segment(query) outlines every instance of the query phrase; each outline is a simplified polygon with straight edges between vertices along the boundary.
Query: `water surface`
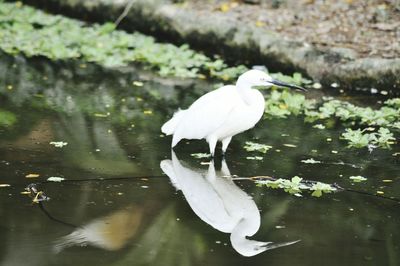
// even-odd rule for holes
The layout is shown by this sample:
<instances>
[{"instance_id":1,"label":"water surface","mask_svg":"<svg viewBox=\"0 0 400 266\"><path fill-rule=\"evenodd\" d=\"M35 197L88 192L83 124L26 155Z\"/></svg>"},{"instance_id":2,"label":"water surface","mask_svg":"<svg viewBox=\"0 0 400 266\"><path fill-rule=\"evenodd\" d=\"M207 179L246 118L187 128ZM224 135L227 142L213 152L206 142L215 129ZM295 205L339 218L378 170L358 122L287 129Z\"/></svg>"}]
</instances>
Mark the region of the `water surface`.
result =
<instances>
[{"instance_id":1,"label":"water surface","mask_svg":"<svg viewBox=\"0 0 400 266\"><path fill-rule=\"evenodd\" d=\"M398 157L391 155L400 149L368 151L349 149L337 137L343 128L337 123L329 130L321 131L295 117L283 120L263 120L254 129L233 138L224 162L219 156L212 165L205 159L195 159L189 154L208 151L208 145L201 141L182 142L171 154L169 137L161 136L160 126L179 107L185 107L213 85L202 82L163 79L143 70L131 69L107 70L91 65L76 63L51 63L39 59L29 60L2 55L0 67L0 110L14 113L17 119L14 126L0 126L0 183L12 186L0 188L0 265L284 265L400 265L399 203L376 196L376 191L383 191L386 197L400 197L400 169ZM372 195L346 191L315 198L305 192L301 198L290 195L282 191L259 187L249 180L233 181L228 174L243 177L264 175L286 178L298 175L305 179L331 183ZM247 160L248 153L242 148L247 139L273 146L262 161ZM35 183L51 199L39 205L32 203L32 199L20 193L29 183ZM347 178L352 175L361 175L368 178L366 183L353 183ZM51 176L66 178L65 183L45 182ZM50 141L63 141L69 144L59 149L50 145ZM323 161L315 165L300 163L308 157ZM29 174L40 174L34 178L25 178Z\"/></svg>"}]
</instances>

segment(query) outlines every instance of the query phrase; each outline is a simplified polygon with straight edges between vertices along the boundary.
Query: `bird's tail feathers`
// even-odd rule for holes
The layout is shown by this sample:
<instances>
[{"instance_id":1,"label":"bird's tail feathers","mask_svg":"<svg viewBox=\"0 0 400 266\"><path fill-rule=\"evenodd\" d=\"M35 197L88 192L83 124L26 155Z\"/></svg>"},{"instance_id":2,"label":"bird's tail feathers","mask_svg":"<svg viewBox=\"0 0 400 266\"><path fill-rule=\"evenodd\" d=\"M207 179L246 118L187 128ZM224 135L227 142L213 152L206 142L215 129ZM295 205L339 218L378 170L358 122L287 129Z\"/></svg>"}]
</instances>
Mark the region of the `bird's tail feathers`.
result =
<instances>
[{"instance_id":1,"label":"bird's tail feathers","mask_svg":"<svg viewBox=\"0 0 400 266\"><path fill-rule=\"evenodd\" d=\"M164 134L169 135L173 134L178 124L182 118L185 112L185 110L178 110L169 121L166 122L161 128L161 130Z\"/></svg>"}]
</instances>

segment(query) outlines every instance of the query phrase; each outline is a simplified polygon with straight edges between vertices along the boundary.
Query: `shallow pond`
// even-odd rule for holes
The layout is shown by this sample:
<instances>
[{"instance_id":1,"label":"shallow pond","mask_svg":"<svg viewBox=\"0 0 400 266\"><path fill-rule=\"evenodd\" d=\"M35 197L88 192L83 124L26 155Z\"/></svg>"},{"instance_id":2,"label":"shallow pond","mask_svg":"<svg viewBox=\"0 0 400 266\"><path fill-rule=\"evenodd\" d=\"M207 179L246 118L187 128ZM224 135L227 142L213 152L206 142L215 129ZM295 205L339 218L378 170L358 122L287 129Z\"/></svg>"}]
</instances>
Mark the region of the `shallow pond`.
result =
<instances>
[{"instance_id":1,"label":"shallow pond","mask_svg":"<svg viewBox=\"0 0 400 266\"><path fill-rule=\"evenodd\" d=\"M254 129L233 138L224 162L219 156L212 165L205 159L196 159L189 154L207 152L208 145L201 141L182 142L171 154L170 138L161 136L160 125L180 106L185 107L212 85L202 82L162 79L150 73L131 69L105 70L91 65L52 63L2 55L0 66L0 109L15 115L14 125L0 127L0 184L10 184L0 189L0 265L285 265L400 265L400 204L390 197L400 198L400 169L398 156L392 155L400 149L373 151L349 149L338 138L340 125L324 131L313 128L301 118L263 120ZM251 180L232 180L229 175L241 177L266 176L289 178L297 175L305 179L334 183L351 190L314 197L307 192L301 197L290 195L281 190L259 187ZM259 154L248 153L243 148L246 139L274 146L260 161L245 158ZM34 183L51 199L37 204L27 195L21 193L29 183ZM367 176L366 182L354 183L348 176ZM321 164L305 164L300 161L310 158L321 160ZM50 145L53 140L69 143L61 148ZM50 177L64 177L64 182L45 182ZM377 191L383 191L383 196L376 195Z\"/></svg>"}]
</instances>

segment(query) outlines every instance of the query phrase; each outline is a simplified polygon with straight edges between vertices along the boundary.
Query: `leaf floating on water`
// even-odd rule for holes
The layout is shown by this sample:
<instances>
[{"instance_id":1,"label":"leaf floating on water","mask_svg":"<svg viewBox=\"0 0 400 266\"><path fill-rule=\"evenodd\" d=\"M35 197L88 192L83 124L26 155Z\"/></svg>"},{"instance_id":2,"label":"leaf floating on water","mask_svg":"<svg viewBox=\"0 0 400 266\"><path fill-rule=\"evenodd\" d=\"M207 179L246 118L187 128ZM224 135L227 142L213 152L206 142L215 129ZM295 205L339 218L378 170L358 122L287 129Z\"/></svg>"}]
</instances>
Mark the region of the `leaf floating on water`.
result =
<instances>
[{"instance_id":1,"label":"leaf floating on water","mask_svg":"<svg viewBox=\"0 0 400 266\"><path fill-rule=\"evenodd\" d=\"M377 191L376 194L381 195L385 194L384 193L383 191Z\"/></svg>"},{"instance_id":2,"label":"leaf floating on water","mask_svg":"<svg viewBox=\"0 0 400 266\"><path fill-rule=\"evenodd\" d=\"M382 182L387 183L393 182L393 180L389 179L385 179L383 180L382 181Z\"/></svg>"},{"instance_id":3,"label":"leaf floating on water","mask_svg":"<svg viewBox=\"0 0 400 266\"><path fill-rule=\"evenodd\" d=\"M109 116L109 113L105 114L99 113L95 113L94 115L95 117L99 117L104 118Z\"/></svg>"},{"instance_id":4,"label":"leaf floating on water","mask_svg":"<svg viewBox=\"0 0 400 266\"><path fill-rule=\"evenodd\" d=\"M59 141L53 141L49 143L49 144L54 146L58 148L61 148L69 144L67 142Z\"/></svg>"},{"instance_id":5,"label":"leaf floating on water","mask_svg":"<svg viewBox=\"0 0 400 266\"><path fill-rule=\"evenodd\" d=\"M245 158L248 160L263 160L263 157L257 156L250 156Z\"/></svg>"},{"instance_id":6,"label":"leaf floating on water","mask_svg":"<svg viewBox=\"0 0 400 266\"><path fill-rule=\"evenodd\" d=\"M211 156L211 154L205 153L194 153L189 155L191 155L191 156L197 159L210 158Z\"/></svg>"},{"instance_id":7,"label":"leaf floating on water","mask_svg":"<svg viewBox=\"0 0 400 266\"><path fill-rule=\"evenodd\" d=\"M140 81L133 81L133 83L132 83L134 86L141 87L145 84L144 83Z\"/></svg>"},{"instance_id":8,"label":"leaf floating on water","mask_svg":"<svg viewBox=\"0 0 400 266\"><path fill-rule=\"evenodd\" d=\"M321 129L325 129L326 128L325 125L321 124L317 124L312 127L314 128Z\"/></svg>"},{"instance_id":9,"label":"leaf floating on water","mask_svg":"<svg viewBox=\"0 0 400 266\"><path fill-rule=\"evenodd\" d=\"M146 115L152 115L153 113L153 111L151 110L145 110L142 112Z\"/></svg>"},{"instance_id":10,"label":"leaf floating on water","mask_svg":"<svg viewBox=\"0 0 400 266\"><path fill-rule=\"evenodd\" d=\"M8 184L0 184L0 188L10 187L12 185Z\"/></svg>"},{"instance_id":11,"label":"leaf floating on water","mask_svg":"<svg viewBox=\"0 0 400 266\"><path fill-rule=\"evenodd\" d=\"M368 179L362 176L350 176L349 179L353 180L355 182L362 182L367 180Z\"/></svg>"},{"instance_id":12,"label":"leaf floating on water","mask_svg":"<svg viewBox=\"0 0 400 266\"><path fill-rule=\"evenodd\" d=\"M293 144L284 144L282 145L288 147L292 148L296 148L297 146Z\"/></svg>"},{"instance_id":13,"label":"leaf floating on water","mask_svg":"<svg viewBox=\"0 0 400 266\"><path fill-rule=\"evenodd\" d=\"M57 177L53 176L55 177L50 177L46 180L52 182L61 182L66 179L61 177Z\"/></svg>"},{"instance_id":14,"label":"leaf floating on water","mask_svg":"<svg viewBox=\"0 0 400 266\"><path fill-rule=\"evenodd\" d=\"M24 177L29 178L36 178L40 176L40 174L32 173L28 174Z\"/></svg>"},{"instance_id":15,"label":"leaf floating on water","mask_svg":"<svg viewBox=\"0 0 400 266\"><path fill-rule=\"evenodd\" d=\"M317 160L316 160L312 158L304 160L301 160L301 162L308 164L318 164L322 162Z\"/></svg>"},{"instance_id":16,"label":"leaf floating on water","mask_svg":"<svg viewBox=\"0 0 400 266\"><path fill-rule=\"evenodd\" d=\"M244 149L249 152L256 151L260 152L265 153L273 147L268 145L262 144L261 144L253 142L247 141L245 144Z\"/></svg>"}]
</instances>

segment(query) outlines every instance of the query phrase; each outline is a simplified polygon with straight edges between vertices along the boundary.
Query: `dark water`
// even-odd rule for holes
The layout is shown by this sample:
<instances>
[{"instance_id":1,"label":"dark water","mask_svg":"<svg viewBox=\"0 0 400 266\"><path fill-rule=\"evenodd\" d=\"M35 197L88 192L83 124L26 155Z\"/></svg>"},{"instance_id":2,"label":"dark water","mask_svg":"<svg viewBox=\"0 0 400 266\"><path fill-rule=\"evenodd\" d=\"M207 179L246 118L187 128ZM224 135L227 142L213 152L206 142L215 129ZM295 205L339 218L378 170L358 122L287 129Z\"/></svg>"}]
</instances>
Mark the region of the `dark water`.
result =
<instances>
[{"instance_id":1,"label":"dark water","mask_svg":"<svg viewBox=\"0 0 400 266\"><path fill-rule=\"evenodd\" d=\"M185 107L212 85L187 81L162 79L148 72L129 69L108 71L89 65L50 63L44 61L2 56L0 67L0 110L15 113L17 121L13 126L0 126L0 184L11 184L0 189L0 265L283 265L400 265L399 202L374 196L377 191L383 191L386 197L400 197L400 169L398 157L391 155L399 150L399 146L389 151L368 151L348 149L338 138L342 128L334 123L331 130L320 131L303 122L302 118L262 121L252 130L235 137L228 150L226 162L216 159L214 165L201 164L206 159L195 159L189 155L196 152L207 152L209 146L200 141L182 142L171 155L169 138L160 136L160 125L180 106ZM345 191L316 198L305 192L301 198L289 195L283 191L257 187L251 180L233 181L226 174L249 177L260 175L289 178L297 174L303 178L330 183L338 182L341 186L373 195ZM274 146L262 161L247 160L248 153L243 148L244 142L249 139ZM34 205L31 198L21 193L28 184L34 182L51 200ZM353 183L347 178L352 175L361 175L368 178L366 183ZM45 182L51 176L66 178L65 183ZM69 144L60 149L50 145L50 141L63 141ZM310 157L324 162L316 165L300 163ZM144 86L134 86L133 81L142 81ZM32 173L41 175L35 178L25 178ZM283 144L293 144L297 147L288 147ZM394 181L389 183L381 181L387 179Z\"/></svg>"}]
</instances>

